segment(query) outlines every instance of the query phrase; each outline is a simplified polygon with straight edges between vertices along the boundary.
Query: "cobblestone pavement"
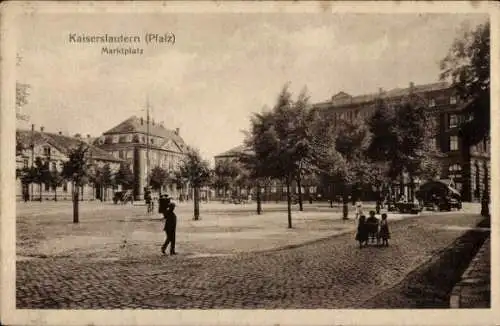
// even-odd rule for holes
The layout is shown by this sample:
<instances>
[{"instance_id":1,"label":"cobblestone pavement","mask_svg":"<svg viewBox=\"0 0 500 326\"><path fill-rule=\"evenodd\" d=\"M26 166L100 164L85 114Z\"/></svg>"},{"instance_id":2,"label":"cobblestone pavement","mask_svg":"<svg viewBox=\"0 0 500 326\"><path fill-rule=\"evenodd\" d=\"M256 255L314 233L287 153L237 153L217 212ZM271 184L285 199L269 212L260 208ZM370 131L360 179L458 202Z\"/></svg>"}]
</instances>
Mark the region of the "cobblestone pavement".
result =
<instances>
[{"instance_id":1,"label":"cobblestone pavement","mask_svg":"<svg viewBox=\"0 0 500 326\"><path fill-rule=\"evenodd\" d=\"M351 233L296 248L272 252L243 254L227 257L213 257L191 258L187 256L161 256L153 253L140 259L111 261L72 260L68 258L31 260L17 263L16 303L18 309L29 308L71 309L156 308L170 309L181 308L201 309L220 308L264 308L268 309L305 308L357 308L365 301L400 281L409 273L445 248L466 231L468 227L473 227L482 219L478 216L457 213L449 215L428 215L395 222L391 225L392 239L389 247L370 247L359 249Z\"/></svg>"}]
</instances>

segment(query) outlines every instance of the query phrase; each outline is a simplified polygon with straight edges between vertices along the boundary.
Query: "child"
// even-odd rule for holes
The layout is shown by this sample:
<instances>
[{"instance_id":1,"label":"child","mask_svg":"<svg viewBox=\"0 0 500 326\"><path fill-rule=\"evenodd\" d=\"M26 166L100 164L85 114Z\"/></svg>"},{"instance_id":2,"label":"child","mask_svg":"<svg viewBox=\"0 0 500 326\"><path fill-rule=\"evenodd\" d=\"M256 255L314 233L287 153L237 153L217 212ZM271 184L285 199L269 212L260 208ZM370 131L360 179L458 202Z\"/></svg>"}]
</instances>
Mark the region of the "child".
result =
<instances>
[{"instance_id":1,"label":"child","mask_svg":"<svg viewBox=\"0 0 500 326\"><path fill-rule=\"evenodd\" d=\"M359 199L355 204L355 210L356 208L355 215L355 219L359 218L362 214L362 203Z\"/></svg>"},{"instance_id":2,"label":"child","mask_svg":"<svg viewBox=\"0 0 500 326\"><path fill-rule=\"evenodd\" d=\"M376 238L377 242L377 244L379 243L378 232L379 222L375 215L376 215L376 211L371 210L369 213L369 217L366 221L367 226L368 230L368 235L370 239L371 237L372 242L374 242Z\"/></svg>"},{"instance_id":3,"label":"child","mask_svg":"<svg viewBox=\"0 0 500 326\"><path fill-rule=\"evenodd\" d=\"M367 245L368 239L368 232L367 227L365 221L366 217L362 214L359 218L358 226L356 235L355 240L359 242L360 247L361 249L364 242L366 246Z\"/></svg>"},{"instance_id":4,"label":"child","mask_svg":"<svg viewBox=\"0 0 500 326\"><path fill-rule=\"evenodd\" d=\"M380 222L380 228L379 235L382 240L382 245L388 246L388 239L390 239L390 234L388 226L387 218L387 214L383 212L382 217L382 218Z\"/></svg>"}]
</instances>

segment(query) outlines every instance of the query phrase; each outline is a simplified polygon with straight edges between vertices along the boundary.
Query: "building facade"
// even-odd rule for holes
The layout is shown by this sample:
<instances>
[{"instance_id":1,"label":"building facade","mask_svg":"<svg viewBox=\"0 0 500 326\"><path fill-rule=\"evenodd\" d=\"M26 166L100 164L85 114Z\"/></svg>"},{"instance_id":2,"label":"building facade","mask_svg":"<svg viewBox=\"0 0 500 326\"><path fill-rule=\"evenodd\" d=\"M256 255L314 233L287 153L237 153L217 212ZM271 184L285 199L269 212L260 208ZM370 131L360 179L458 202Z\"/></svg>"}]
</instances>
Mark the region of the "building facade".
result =
<instances>
[{"instance_id":1,"label":"building facade","mask_svg":"<svg viewBox=\"0 0 500 326\"><path fill-rule=\"evenodd\" d=\"M133 192L136 199L142 199L144 194L144 189L148 184L148 179L153 168L159 167L168 171L173 180L175 172L179 170L180 165L189 148L179 134L179 129L173 130L166 129L162 124L155 123L152 119L149 123L147 119L132 116L113 128L105 132L99 137L94 140L94 145L107 152L117 159L125 160L129 165L134 175L134 183ZM187 196L189 193L188 184L178 188L175 182L170 182L162 190L174 197L178 197L181 193Z\"/></svg>"},{"instance_id":2,"label":"building facade","mask_svg":"<svg viewBox=\"0 0 500 326\"><path fill-rule=\"evenodd\" d=\"M16 170L21 171L25 168L33 167L38 157L43 162L48 162L49 172L56 171L62 173L64 162L68 161L68 155L70 150L79 146L84 140L80 138L66 136L61 133L51 133L45 132L42 126L39 131L34 131L34 125L32 130L16 130ZM63 181L61 185L57 187L53 187L47 183L37 184L23 184L19 176L16 183L16 200L23 200L25 195L29 196L29 200L72 200L73 186L70 181ZM92 145L88 144L89 150L89 164L94 167L102 167L108 164L112 173L118 171L123 160L116 158L104 151ZM109 189L102 190L90 182L79 189L81 200L93 200L98 198L102 198L100 192L104 191L107 192L107 197L111 199L113 190Z\"/></svg>"},{"instance_id":3,"label":"building facade","mask_svg":"<svg viewBox=\"0 0 500 326\"><path fill-rule=\"evenodd\" d=\"M468 149L462 148L459 132L459 124L468 118L462 113L465 105L454 92L450 84L443 82L430 84L418 85L410 83L408 88L401 88L385 91L380 89L378 93L354 96L341 92L333 96L331 100L315 104L313 107L321 112L324 116L335 124L339 120L344 119L350 121L358 119L367 119L375 112L377 99L383 99L390 107L400 103L411 96L416 96L432 114L436 120L436 133L431 145L444 155L439 159L441 164L441 172L440 179L448 180L455 188L461 192L463 201L478 201L486 185L490 183L490 142L486 140ZM465 156L464 153L471 153Z\"/></svg>"}]
</instances>

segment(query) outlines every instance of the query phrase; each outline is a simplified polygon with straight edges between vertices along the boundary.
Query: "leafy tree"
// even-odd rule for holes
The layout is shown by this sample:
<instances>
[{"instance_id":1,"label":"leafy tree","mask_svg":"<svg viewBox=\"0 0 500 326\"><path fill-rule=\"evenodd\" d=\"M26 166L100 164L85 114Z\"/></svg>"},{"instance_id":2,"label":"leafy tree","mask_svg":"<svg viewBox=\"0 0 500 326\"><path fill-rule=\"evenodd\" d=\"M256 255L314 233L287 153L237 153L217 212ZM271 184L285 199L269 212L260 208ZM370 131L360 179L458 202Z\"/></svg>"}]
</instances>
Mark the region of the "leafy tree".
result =
<instances>
[{"instance_id":1,"label":"leafy tree","mask_svg":"<svg viewBox=\"0 0 500 326\"><path fill-rule=\"evenodd\" d=\"M32 178L33 182L38 184L39 186L39 201L41 202L42 200L43 184L49 184L50 182L50 178L51 176L49 166L49 161L45 160L40 157L36 157L33 168L32 173Z\"/></svg>"},{"instance_id":2,"label":"leafy tree","mask_svg":"<svg viewBox=\"0 0 500 326\"><path fill-rule=\"evenodd\" d=\"M89 179L89 162L88 155L89 147L82 142L76 148L72 148L69 152L68 156L69 160L65 162L63 167L62 176L66 179L71 181L73 186L72 188L73 192L72 196L73 202L73 223L79 223L79 212L78 208L79 202L79 196L78 189L84 185Z\"/></svg>"},{"instance_id":3,"label":"leafy tree","mask_svg":"<svg viewBox=\"0 0 500 326\"><path fill-rule=\"evenodd\" d=\"M470 163L470 147L480 142L484 139L489 141L490 135L490 25L489 21L479 25L473 30L467 30L459 37L455 39L447 55L441 62L441 80L451 80L453 86L461 100L466 104L462 114L467 118L460 124L460 131L462 162ZM489 217L489 188L486 182L481 202L481 214Z\"/></svg>"},{"instance_id":4,"label":"leafy tree","mask_svg":"<svg viewBox=\"0 0 500 326\"><path fill-rule=\"evenodd\" d=\"M110 165L107 162L100 170L100 179L104 194L104 200L107 200L107 191L113 184L113 176Z\"/></svg>"},{"instance_id":5,"label":"leafy tree","mask_svg":"<svg viewBox=\"0 0 500 326\"><path fill-rule=\"evenodd\" d=\"M392 157L390 172L392 176L398 175L402 176L405 171L409 175L411 191L410 193L413 198L415 184L414 182L416 177L420 177L426 174L432 173L438 170L438 163L434 158L438 156L438 151L430 147L431 139L435 133L435 121L432 117L432 113L415 97L411 97L401 105L396 108L395 115L395 126L394 130L397 141L396 151ZM428 170L432 166L432 172Z\"/></svg>"},{"instance_id":6,"label":"leafy tree","mask_svg":"<svg viewBox=\"0 0 500 326\"><path fill-rule=\"evenodd\" d=\"M166 184L169 179L169 175L167 171L158 166L157 166L152 169L149 177L150 179L150 184L152 188L158 191L161 196L161 191L163 186L166 185Z\"/></svg>"},{"instance_id":7,"label":"leafy tree","mask_svg":"<svg viewBox=\"0 0 500 326\"><path fill-rule=\"evenodd\" d=\"M194 219L197 220L199 219L199 194L200 188L210 183L211 173L208 161L202 159L198 151L191 148L182 162L180 168L180 175L183 179L188 181L193 188L194 192Z\"/></svg>"},{"instance_id":8,"label":"leafy tree","mask_svg":"<svg viewBox=\"0 0 500 326\"><path fill-rule=\"evenodd\" d=\"M121 185L124 190L128 190L133 188L134 182L134 176L132 172L129 164L125 163L121 163L120 166L119 170L115 173L114 180L115 181L117 185Z\"/></svg>"},{"instance_id":9,"label":"leafy tree","mask_svg":"<svg viewBox=\"0 0 500 326\"><path fill-rule=\"evenodd\" d=\"M436 159L439 155L437 149L431 147L431 138L436 134L436 128L432 114L418 97L411 95L401 104L391 108L382 100L376 101L376 109L373 115L367 120L368 128L371 134L370 143L366 150L366 154L372 167L366 167L372 171L368 176L376 190L380 201L382 188L388 188L388 183L399 178L401 188L403 192L403 176L406 172L410 178L411 195L414 195L415 178L432 179L439 171L439 164Z\"/></svg>"},{"instance_id":10,"label":"leafy tree","mask_svg":"<svg viewBox=\"0 0 500 326\"><path fill-rule=\"evenodd\" d=\"M258 215L262 214L262 206L261 189L264 185L268 183L269 179L269 172L267 168L263 162L252 152L245 152L240 155L238 160L242 166L242 174L240 177L240 182L245 185L249 188L254 188L255 190L257 209L257 213ZM252 144L252 138L248 133L245 142L248 147Z\"/></svg>"},{"instance_id":11,"label":"leafy tree","mask_svg":"<svg viewBox=\"0 0 500 326\"><path fill-rule=\"evenodd\" d=\"M239 175L241 171L240 167L238 165L235 161L231 160L218 161L215 167L213 173L214 178L213 179L213 185L217 190L222 189L224 192L224 198L228 191L233 189L236 184L236 180Z\"/></svg>"},{"instance_id":12,"label":"leafy tree","mask_svg":"<svg viewBox=\"0 0 500 326\"><path fill-rule=\"evenodd\" d=\"M63 184L64 180L61 173L56 169L52 169L54 170L50 171L50 177L49 182L50 186L54 191L54 201L57 201L57 188L61 186Z\"/></svg>"},{"instance_id":13,"label":"leafy tree","mask_svg":"<svg viewBox=\"0 0 500 326\"><path fill-rule=\"evenodd\" d=\"M284 180L287 190L288 227L292 229L291 210L291 196L290 187L293 181L300 181L303 170L311 163L313 155L311 143L312 139L308 126L311 112L308 107L308 97L305 91L300 94L296 103L292 99L292 95L288 89L288 85L285 85L279 95L276 104L271 111L267 111L253 116L251 121L252 125L247 143L254 152L256 158L264 168L262 172L263 177L279 179Z\"/></svg>"}]
</instances>

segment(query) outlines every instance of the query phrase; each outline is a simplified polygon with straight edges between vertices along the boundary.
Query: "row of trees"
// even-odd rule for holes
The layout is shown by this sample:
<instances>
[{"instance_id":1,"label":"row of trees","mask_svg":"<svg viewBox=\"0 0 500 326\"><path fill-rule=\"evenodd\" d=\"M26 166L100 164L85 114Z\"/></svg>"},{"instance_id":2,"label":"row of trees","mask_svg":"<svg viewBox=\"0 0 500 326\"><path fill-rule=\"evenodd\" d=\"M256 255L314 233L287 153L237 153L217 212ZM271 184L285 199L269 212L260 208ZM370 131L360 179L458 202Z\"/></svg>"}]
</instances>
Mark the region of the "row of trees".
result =
<instances>
[{"instance_id":1,"label":"row of trees","mask_svg":"<svg viewBox=\"0 0 500 326\"><path fill-rule=\"evenodd\" d=\"M50 189L54 192L54 201L57 201L57 189L61 187L66 183L72 179L65 163L61 171L52 166L49 158L45 159L41 157L36 157L33 166L29 167L24 167L20 169L16 170L16 175L21 181L25 192L30 184L38 184L40 191L38 200L42 201L42 186L46 185ZM91 184L101 188L101 200L107 200L106 195L106 190L110 188L115 188L120 185L124 189L131 189L133 184L133 175L129 166L125 164L121 164L120 169L114 173L112 172L109 163L101 167L97 167L89 164L88 171L82 181L81 187L85 184ZM23 195L30 195L25 193Z\"/></svg>"},{"instance_id":2,"label":"row of trees","mask_svg":"<svg viewBox=\"0 0 500 326\"><path fill-rule=\"evenodd\" d=\"M425 103L415 95L411 95L399 103L391 105L380 99L376 104L375 113L368 119L341 120L334 124L318 110L311 107L308 95L304 89L294 101L286 84L279 95L275 106L270 110L254 115L250 132L247 134L246 144L255 154L246 156L242 161L249 171L262 179L279 179L287 186L288 226L292 228L290 187L294 182L299 190L299 209L302 210L300 188L305 177L322 179L322 184L332 184L340 191L343 201L343 217L348 218L348 201L356 189L370 187L381 195L382 189L389 189L391 183L408 174L413 189L415 178L431 178L438 174L439 165L436 160L438 153L429 145L435 131L431 114L425 107Z\"/></svg>"}]
</instances>

